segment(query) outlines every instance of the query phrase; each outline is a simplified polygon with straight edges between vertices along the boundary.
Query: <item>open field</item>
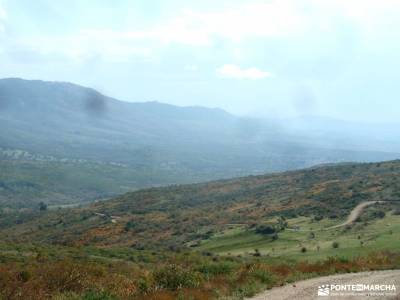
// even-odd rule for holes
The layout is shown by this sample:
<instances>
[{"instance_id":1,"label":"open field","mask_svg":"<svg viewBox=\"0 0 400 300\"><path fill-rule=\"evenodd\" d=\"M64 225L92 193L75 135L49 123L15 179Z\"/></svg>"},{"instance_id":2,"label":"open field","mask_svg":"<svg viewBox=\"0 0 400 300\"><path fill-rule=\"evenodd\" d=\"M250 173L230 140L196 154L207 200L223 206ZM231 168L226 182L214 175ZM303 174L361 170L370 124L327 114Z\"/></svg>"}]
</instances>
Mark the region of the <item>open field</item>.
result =
<instances>
[{"instance_id":1,"label":"open field","mask_svg":"<svg viewBox=\"0 0 400 300\"><path fill-rule=\"evenodd\" d=\"M277 240L272 241L270 237L257 234L254 230L250 230L245 226L229 226L229 228L207 240L203 240L198 250L214 252L223 255L247 255L254 254L256 248L261 255L273 257L287 258L301 260L305 259L314 261L329 256L336 256L351 257L355 255L365 254L372 251L383 250L395 250L400 249L400 217L392 214L388 214L382 219L373 220L367 224L357 222L352 226L347 227L333 228L329 230L320 230L323 228L343 223L343 220L337 220L333 221L328 219L317 222L311 218L303 217L288 220L289 227L299 226L300 231L285 230L280 233ZM333 242L338 242L338 248L331 247ZM304 246L306 250L303 254L301 250Z\"/></svg>"}]
</instances>

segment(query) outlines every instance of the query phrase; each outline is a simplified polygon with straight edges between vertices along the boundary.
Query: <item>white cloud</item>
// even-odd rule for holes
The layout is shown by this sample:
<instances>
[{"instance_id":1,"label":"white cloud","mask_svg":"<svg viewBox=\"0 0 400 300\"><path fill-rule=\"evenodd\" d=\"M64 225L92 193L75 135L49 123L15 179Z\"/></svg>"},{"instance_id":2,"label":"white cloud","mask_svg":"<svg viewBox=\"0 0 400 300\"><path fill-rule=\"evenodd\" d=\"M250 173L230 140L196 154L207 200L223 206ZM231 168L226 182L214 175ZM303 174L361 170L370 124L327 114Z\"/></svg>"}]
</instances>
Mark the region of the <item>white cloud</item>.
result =
<instances>
[{"instance_id":1,"label":"white cloud","mask_svg":"<svg viewBox=\"0 0 400 300\"><path fill-rule=\"evenodd\" d=\"M181 45L195 47L206 47L218 44L221 40L235 43L229 44L229 49L234 49L229 59L246 60L248 54L243 54L242 49L248 45L248 39L256 39L260 40L275 39L295 40L299 38L329 35L333 29L339 28L338 23L344 18L365 29L381 32L381 28L375 25L381 21L386 21L389 13L393 16L400 10L400 0L388 0L382 1L368 0L257 0L255 1L244 1L238 5L231 5L220 10L196 11L186 10L169 19L160 19L158 23L143 29L127 28L123 30L110 30L88 29L75 32L68 36L23 36L13 42L21 47L26 47L43 55L56 55L63 56L79 61L96 57L113 62L124 62L139 58L147 60L154 60L165 47L171 45ZM6 12L0 7L0 34L3 28ZM256 69L250 71L250 77L265 76Z\"/></svg>"},{"instance_id":2,"label":"white cloud","mask_svg":"<svg viewBox=\"0 0 400 300\"><path fill-rule=\"evenodd\" d=\"M69 38L68 42L61 41L55 45L60 50L72 52L73 56L82 57L91 52L101 53L110 58L124 60L128 59L132 56L151 57L165 46L172 44L199 47L205 47L213 45L216 41L221 39L239 43L248 38L263 38L289 35L303 31L306 20L298 11L295 5L289 5L287 0L280 0L283 2L276 2L245 4L239 5L220 11L196 12L189 10L182 11L178 16L165 20L160 20L158 24L141 30L129 30L123 31L90 29L84 30ZM54 45L54 41L43 45ZM42 43L37 43L39 47L44 48ZM68 45L65 49L62 45Z\"/></svg>"},{"instance_id":3,"label":"white cloud","mask_svg":"<svg viewBox=\"0 0 400 300\"><path fill-rule=\"evenodd\" d=\"M248 37L266 37L283 36L302 31L307 20L290 1L282 0L273 2L240 5L226 10L210 12L195 12L190 10L186 10L176 17L160 22L160 24L140 31L135 30L127 31L95 30L88 30L86 33L114 39L116 38L134 41L156 41L166 44L173 43L196 46L207 46L213 43L215 39L221 38L230 40L235 42L239 42Z\"/></svg>"},{"instance_id":4,"label":"white cloud","mask_svg":"<svg viewBox=\"0 0 400 300\"><path fill-rule=\"evenodd\" d=\"M239 47L247 39L256 39L281 38L288 39L307 36L312 36L318 31L329 34L332 29L337 27L337 22L343 18L349 20L363 29L368 29L379 20L385 19L384 14L400 8L400 1L396 0L377 1L373 0L271 0L267 1L245 2L245 4L233 5L218 11L198 11L186 10L172 18L160 21L153 26L139 30L85 30L78 34L87 40L87 46L85 51L95 47L101 51L124 59L132 54L148 57L166 45L173 44L200 47L211 46L221 39L236 43Z\"/></svg>"},{"instance_id":5,"label":"white cloud","mask_svg":"<svg viewBox=\"0 0 400 300\"><path fill-rule=\"evenodd\" d=\"M199 45L206 45L212 42L216 38L221 38L233 41L238 42L248 37L265 37L280 36L302 31L304 21L301 15L296 9L295 5L288 5L285 1L279 2L261 3L240 5L226 10L214 12L194 12L189 10L184 11L182 15L168 22L159 28L155 28L154 32L168 42L176 42Z\"/></svg>"},{"instance_id":6,"label":"white cloud","mask_svg":"<svg viewBox=\"0 0 400 300\"><path fill-rule=\"evenodd\" d=\"M256 68L252 68L244 69L238 66L230 64L226 64L216 70L217 74L222 77L226 78L243 79L250 79L254 80L257 79L261 79L269 77L273 77L273 74L269 72L263 71Z\"/></svg>"},{"instance_id":7,"label":"white cloud","mask_svg":"<svg viewBox=\"0 0 400 300\"><path fill-rule=\"evenodd\" d=\"M102 60L114 63L125 63L136 59L145 60L153 60L153 52L148 46L134 42L119 35L110 34L106 31L102 32L82 31L76 34L67 36L34 36L15 39L8 46L12 48L29 50L31 54L44 59L47 57L52 60L57 57L61 60L79 63L87 61Z\"/></svg>"},{"instance_id":8,"label":"white cloud","mask_svg":"<svg viewBox=\"0 0 400 300\"><path fill-rule=\"evenodd\" d=\"M345 18L361 26L369 26L369 22L384 19L389 12L400 9L400 0L388 0L382 1L368 0L269 0L267 1L250 1L218 11L199 11L185 10L175 17L165 20L160 20L158 24L143 30L114 31L110 30L91 30L86 33L113 39L117 38L130 41L155 42L166 44L173 43L194 46L210 46L218 39L224 39L238 43L249 38L294 37L312 33L316 30L324 30L324 28L334 27L338 19Z\"/></svg>"}]
</instances>

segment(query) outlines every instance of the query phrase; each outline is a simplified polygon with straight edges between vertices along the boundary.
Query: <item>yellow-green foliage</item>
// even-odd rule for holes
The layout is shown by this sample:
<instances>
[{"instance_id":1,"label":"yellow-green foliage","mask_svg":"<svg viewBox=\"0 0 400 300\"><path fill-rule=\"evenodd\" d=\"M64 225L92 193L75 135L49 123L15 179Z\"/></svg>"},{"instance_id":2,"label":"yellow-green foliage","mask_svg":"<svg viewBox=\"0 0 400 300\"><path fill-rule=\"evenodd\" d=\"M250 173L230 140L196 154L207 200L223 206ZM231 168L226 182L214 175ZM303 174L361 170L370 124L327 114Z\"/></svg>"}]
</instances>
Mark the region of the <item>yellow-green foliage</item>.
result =
<instances>
[{"instance_id":1,"label":"yellow-green foliage","mask_svg":"<svg viewBox=\"0 0 400 300\"><path fill-rule=\"evenodd\" d=\"M219 296L234 296L238 298L251 295L263 289L304 278L335 273L400 267L400 254L390 253L375 253L368 256L349 259L333 257L317 262L280 262L257 258L241 258L209 256L190 253L142 253L151 257L150 260L140 261L135 263L118 258L118 250L115 258L92 256L80 251L95 251L93 250L60 248L54 249L50 246L41 248L47 255L32 253L21 261L2 251L0 270L0 298L9 300L18 299L34 300L53 299L63 300L72 299L101 299L105 300L118 299L182 299L190 295L195 300L215 299ZM20 249L20 254L26 254ZM113 252L109 250L108 257Z\"/></svg>"}]
</instances>

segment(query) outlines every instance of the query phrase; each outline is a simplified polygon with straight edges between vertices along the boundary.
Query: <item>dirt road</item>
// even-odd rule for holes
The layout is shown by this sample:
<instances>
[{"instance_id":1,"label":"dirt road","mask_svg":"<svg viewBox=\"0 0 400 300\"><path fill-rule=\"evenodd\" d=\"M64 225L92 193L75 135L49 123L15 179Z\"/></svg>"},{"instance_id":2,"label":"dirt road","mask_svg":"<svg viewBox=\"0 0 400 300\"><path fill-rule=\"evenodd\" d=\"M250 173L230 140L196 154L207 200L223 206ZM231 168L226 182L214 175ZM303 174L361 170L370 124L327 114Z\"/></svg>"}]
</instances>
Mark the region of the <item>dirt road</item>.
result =
<instances>
[{"instance_id":1,"label":"dirt road","mask_svg":"<svg viewBox=\"0 0 400 300\"><path fill-rule=\"evenodd\" d=\"M352 223L360 216L365 208L372 205L379 203L384 203L387 201L367 201L359 204L353 209L347 218L346 221L340 224L324 228L309 230L311 229L302 229L286 228L286 230L293 231L307 232L312 231L321 231L333 229L341 227L343 227Z\"/></svg>"},{"instance_id":2,"label":"dirt road","mask_svg":"<svg viewBox=\"0 0 400 300\"><path fill-rule=\"evenodd\" d=\"M359 204L353 209L345 222L338 225L332 226L324 229L332 229L345 226L350 224L354 222L362 213L364 209L365 208L372 205L379 203L385 203L385 201L366 201L368 202L363 202Z\"/></svg>"},{"instance_id":3,"label":"dirt road","mask_svg":"<svg viewBox=\"0 0 400 300\"><path fill-rule=\"evenodd\" d=\"M359 300L363 299L374 300L379 300L400 299L400 270L390 270L386 271L381 271L343 274L316 278L298 282L281 287L274 288L247 300L306 300L317 299L321 300L325 299L334 300L351 300L355 299ZM349 285L351 284L378 285L387 285L391 286L395 285L396 291L390 289L386 291L382 291L378 292L386 294L384 295L367 296L367 291L360 292L362 291L337 291L330 289L328 293L330 296L318 296L318 287L325 285ZM349 293L355 294L359 295L349 295ZM342 293L344 295L338 295L338 293Z\"/></svg>"}]
</instances>

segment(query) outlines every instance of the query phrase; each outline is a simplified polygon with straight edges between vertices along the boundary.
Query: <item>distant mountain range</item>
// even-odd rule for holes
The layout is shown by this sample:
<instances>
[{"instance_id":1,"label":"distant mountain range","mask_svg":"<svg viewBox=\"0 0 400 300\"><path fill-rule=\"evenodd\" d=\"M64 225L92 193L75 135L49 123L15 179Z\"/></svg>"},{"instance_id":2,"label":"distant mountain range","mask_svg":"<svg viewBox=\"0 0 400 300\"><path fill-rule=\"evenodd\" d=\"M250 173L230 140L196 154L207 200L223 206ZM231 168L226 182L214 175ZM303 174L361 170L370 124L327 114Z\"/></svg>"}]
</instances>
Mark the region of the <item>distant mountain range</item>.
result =
<instances>
[{"instance_id":1,"label":"distant mountain range","mask_svg":"<svg viewBox=\"0 0 400 300\"><path fill-rule=\"evenodd\" d=\"M147 186L194 182L302 168L318 164L348 161L380 161L400 158L400 148L395 134L388 137L386 129L382 129L382 134L375 132L373 137L350 130L345 126L330 125L325 129L322 121L297 120L286 124L234 116L222 110L200 107L181 107L155 102L129 103L105 96L94 90L69 83L37 81L17 79L1 79L0 84L0 163L16 166L16 161L29 161L30 168L38 169L31 164L40 164L40 168L56 168L62 174L63 164L74 164L74 169L79 169L82 162L87 170L88 164L113 164L112 172L101 175L114 181L112 194ZM13 182L26 181L26 173L16 171L11 174L0 174L4 186ZM74 198L74 202L109 195L108 189L100 188L97 192L83 186L82 190L88 190L90 197L81 195ZM47 179L49 186L63 185L62 176L55 178ZM118 178L122 177L117 168L124 168L130 170L122 182ZM97 172L88 172L87 176L97 176ZM62 199L68 199L68 193L64 192ZM27 155L14 155L26 151ZM36 184L40 185L40 180L36 179ZM47 186L41 186L42 190L46 190ZM21 170L19 165L14 170ZM0 204L2 192L0 188Z\"/></svg>"}]
</instances>

